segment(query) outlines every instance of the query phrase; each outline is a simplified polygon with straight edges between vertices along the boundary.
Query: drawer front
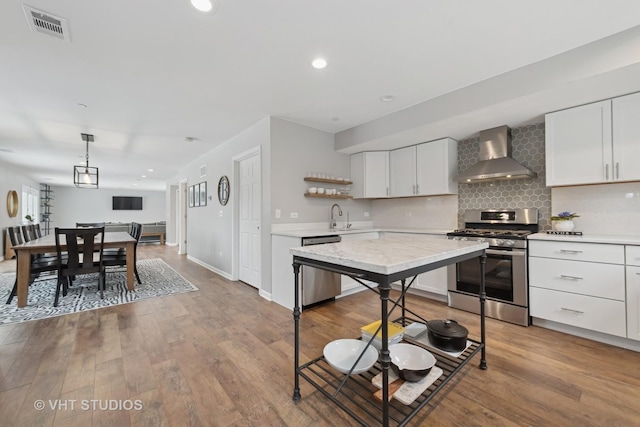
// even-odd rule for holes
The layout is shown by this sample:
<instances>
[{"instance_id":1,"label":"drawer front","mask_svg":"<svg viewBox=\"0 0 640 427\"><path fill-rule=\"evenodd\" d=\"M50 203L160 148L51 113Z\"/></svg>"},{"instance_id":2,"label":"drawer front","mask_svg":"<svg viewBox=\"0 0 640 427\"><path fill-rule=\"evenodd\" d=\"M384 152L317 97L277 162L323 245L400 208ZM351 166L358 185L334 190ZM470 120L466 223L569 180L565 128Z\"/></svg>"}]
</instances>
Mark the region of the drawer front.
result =
<instances>
[{"instance_id":1,"label":"drawer front","mask_svg":"<svg viewBox=\"0 0 640 427\"><path fill-rule=\"evenodd\" d=\"M625 269L624 265L605 264L586 262L560 260L548 258L541 258L531 257L529 261L529 282L531 287L535 287L574 293L623 301L625 300Z\"/></svg>"},{"instance_id":2,"label":"drawer front","mask_svg":"<svg viewBox=\"0 0 640 427\"><path fill-rule=\"evenodd\" d=\"M594 262L618 264L624 264L625 260L624 246L612 244L586 243L558 241L529 241L529 255L532 256L573 260Z\"/></svg>"},{"instance_id":3,"label":"drawer front","mask_svg":"<svg viewBox=\"0 0 640 427\"><path fill-rule=\"evenodd\" d=\"M625 247L626 257L626 265L640 266L640 246L629 246L629 245Z\"/></svg>"},{"instance_id":4,"label":"drawer front","mask_svg":"<svg viewBox=\"0 0 640 427\"><path fill-rule=\"evenodd\" d=\"M626 337L626 326L625 303L617 301L538 288L530 288L530 314L535 317L603 333L622 337Z\"/></svg>"}]
</instances>

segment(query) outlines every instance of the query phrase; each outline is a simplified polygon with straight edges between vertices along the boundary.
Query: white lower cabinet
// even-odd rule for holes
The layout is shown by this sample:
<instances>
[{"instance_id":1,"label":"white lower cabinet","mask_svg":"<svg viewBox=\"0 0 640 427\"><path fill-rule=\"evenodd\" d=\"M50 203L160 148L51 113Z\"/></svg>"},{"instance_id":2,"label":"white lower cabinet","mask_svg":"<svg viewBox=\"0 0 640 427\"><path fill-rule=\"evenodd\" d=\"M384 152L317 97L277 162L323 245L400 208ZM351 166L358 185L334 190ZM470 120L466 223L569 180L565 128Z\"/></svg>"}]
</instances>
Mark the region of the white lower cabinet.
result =
<instances>
[{"instance_id":1,"label":"white lower cabinet","mask_svg":"<svg viewBox=\"0 0 640 427\"><path fill-rule=\"evenodd\" d=\"M640 341L640 246L632 246L628 245L626 248L626 293L627 335L628 338Z\"/></svg>"},{"instance_id":2,"label":"white lower cabinet","mask_svg":"<svg viewBox=\"0 0 640 427\"><path fill-rule=\"evenodd\" d=\"M626 308L627 301L625 273L625 248L621 245L614 245L557 241L542 241L530 240L529 248L530 313L533 317L626 338L627 334L627 325Z\"/></svg>"},{"instance_id":3,"label":"white lower cabinet","mask_svg":"<svg viewBox=\"0 0 640 427\"><path fill-rule=\"evenodd\" d=\"M625 303L621 301L612 300L533 287L530 290L530 310L532 316L547 320L622 337L626 337Z\"/></svg>"}]
</instances>

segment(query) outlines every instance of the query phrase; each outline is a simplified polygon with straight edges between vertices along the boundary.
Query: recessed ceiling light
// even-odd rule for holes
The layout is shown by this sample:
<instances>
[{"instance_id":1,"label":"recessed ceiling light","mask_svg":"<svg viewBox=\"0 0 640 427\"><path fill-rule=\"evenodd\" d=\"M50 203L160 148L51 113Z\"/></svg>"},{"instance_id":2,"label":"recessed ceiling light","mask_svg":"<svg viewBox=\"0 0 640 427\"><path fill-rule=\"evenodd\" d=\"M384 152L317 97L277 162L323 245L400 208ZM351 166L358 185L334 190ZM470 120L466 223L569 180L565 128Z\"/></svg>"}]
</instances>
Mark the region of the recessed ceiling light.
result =
<instances>
[{"instance_id":1,"label":"recessed ceiling light","mask_svg":"<svg viewBox=\"0 0 640 427\"><path fill-rule=\"evenodd\" d=\"M193 137L190 137L188 136L184 138L184 141L187 142L192 142L197 141L197 138Z\"/></svg>"},{"instance_id":2,"label":"recessed ceiling light","mask_svg":"<svg viewBox=\"0 0 640 427\"><path fill-rule=\"evenodd\" d=\"M339 117L336 117L332 118L332 121L338 121L341 119Z\"/></svg>"},{"instance_id":3,"label":"recessed ceiling light","mask_svg":"<svg viewBox=\"0 0 640 427\"><path fill-rule=\"evenodd\" d=\"M202 12L211 12L213 9L213 2L210 0L191 0L191 3L193 7Z\"/></svg>"},{"instance_id":4,"label":"recessed ceiling light","mask_svg":"<svg viewBox=\"0 0 640 427\"><path fill-rule=\"evenodd\" d=\"M148 172L154 172L154 169L148 169Z\"/></svg>"},{"instance_id":5,"label":"recessed ceiling light","mask_svg":"<svg viewBox=\"0 0 640 427\"><path fill-rule=\"evenodd\" d=\"M386 95L384 96L383 96L379 99L383 102L389 102L394 101L396 97L393 95Z\"/></svg>"},{"instance_id":6,"label":"recessed ceiling light","mask_svg":"<svg viewBox=\"0 0 640 427\"><path fill-rule=\"evenodd\" d=\"M87 108L87 105L83 103L77 103L77 106L81 108Z\"/></svg>"},{"instance_id":7,"label":"recessed ceiling light","mask_svg":"<svg viewBox=\"0 0 640 427\"><path fill-rule=\"evenodd\" d=\"M312 62L312 66L317 69L322 69L326 68L327 64L327 61L323 58L315 58Z\"/></svg>"},{"instance_id":8,"label":"recessed ceiling light","mask_svg":"<svg viewBox=\"0 0 640 427\"><path fill-rule=\"evenodd\" d=\"M0 148L0 152L12 153L16 152L14 150L6 148Z\"/></svg>"},{"instance_id":9,"label":"recessed ceiling light","mask_svg":"<svg viewBox=\"0 0 640 427\"><path fill-rule=\"evenodd\" d=\"M146 178L146 175L141 175L142 178Z\"/></svg>"}]
</instances>

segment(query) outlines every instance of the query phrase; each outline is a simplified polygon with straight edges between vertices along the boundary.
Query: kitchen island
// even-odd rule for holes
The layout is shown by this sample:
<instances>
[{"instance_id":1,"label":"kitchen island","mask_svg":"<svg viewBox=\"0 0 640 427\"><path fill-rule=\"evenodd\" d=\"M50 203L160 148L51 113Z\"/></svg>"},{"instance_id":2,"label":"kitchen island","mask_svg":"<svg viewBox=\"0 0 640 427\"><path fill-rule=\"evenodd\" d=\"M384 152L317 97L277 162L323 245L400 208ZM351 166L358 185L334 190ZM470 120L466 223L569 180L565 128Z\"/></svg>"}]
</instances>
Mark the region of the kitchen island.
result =
<instances>
[{"instance_id":1,"label":"kitchen island","mask_svg":"<svg viewBox=\"0 0 640 427\"><path fill-rule=\"evenodd\" d=\"M481 352L480 368L486 370L484 308L484 280L482 279L479 303L481 307L481 341L475 345L473 351L460 361L447 361L439 358L440 363L454 363L455 367L448 369L449 375L433 390L424 392L428 395L406 411L399 410L390 417L389 386L389 374L390 360L388 346L388 326L389 316L398 304L402 309L401 323L405 321L405 309L404 300L406 279L446 265L478 257L481 264L481 277L484 278L485 251L488 243L451 240L436 240L418 236L405 235L371 240L365 240L292 248L290 252L293 257L295 304L293 312L295 333L295 382L293 396L294 401L301 400L299 379L300 375L364 426L370 422L362 418L340 399L349 400L383 425L388 426L391 420L403 425L416 415L449 380L479 351ZM379 361L382 378L382 403L374 402L372 398L354 397L351 391L343 392L343 388L351 379L348 375L340 379L330 370L320 375L330 378L324 385L314 380L306 371L322 360L322 356L301 366L299 358L300 340L300 313L299 272L302 265L333 271L351 277L355 280L376 282L377 288L361 283L380 295L382 339ZM391 283L400 280L403 286L400 298L392 303L389 310ZM332 374L340 385L333 386ZM382 413L378 417L376 411Z\"/></svg>"}]
</instances>

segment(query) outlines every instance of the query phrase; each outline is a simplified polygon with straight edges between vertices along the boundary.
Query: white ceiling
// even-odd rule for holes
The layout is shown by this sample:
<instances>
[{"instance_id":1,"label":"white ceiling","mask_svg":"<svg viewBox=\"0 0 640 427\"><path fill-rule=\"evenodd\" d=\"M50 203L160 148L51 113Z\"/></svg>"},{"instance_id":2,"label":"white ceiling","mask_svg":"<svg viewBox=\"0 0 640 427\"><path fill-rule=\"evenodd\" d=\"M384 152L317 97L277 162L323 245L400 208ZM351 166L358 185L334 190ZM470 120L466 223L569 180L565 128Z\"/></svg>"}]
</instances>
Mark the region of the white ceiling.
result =
<instances>
[{"instance_id":1,"label":"white ceiling","mask_svg":"<svg viewBox=\"0 0 640 427\"><path fill-rule=\"evenodd\" d=\"M609 97L625 89L640 90L640 82L628 67L640 62L640 49L624 50L625 59L610 64L580 56L581 65L596 71L555 79L549 59L595 41L640 25L640 1L548 0L529 1L497 0L395 0L216 0L216 14L195 12L188 0L29 0L29 6L68 20L70 43L29 30L21 1L3 0L0 4L0 160L39 181L57 185L72 185L72 166L83 160L85 147L79 133L95 134L95 142L90 144L90 165L99 167L102 188L133 188L161 190L185 165L270 114L339 135L337 147L348 153L366 145L393 148L413 142L403 137L409 129L430 128L427 135L460 137L493 125L524 123L542 115L551 104L563 108L584 97L584 88L573 88L574 79L588 80L599 89L593 96ZM623 70L629 84L623 87L597 78L604 73ZM478 107L480 89L493 91L495 111ZM314 70L309 63L318 54L330 62L325 70ZM392 93L397 98L385 104L378 98ZM514 82L512 76L529 71L529 75ZM538 74L536 66L548 65ZM554 102L540 102L542 96Z\"/></svg>"}]
</instances>

